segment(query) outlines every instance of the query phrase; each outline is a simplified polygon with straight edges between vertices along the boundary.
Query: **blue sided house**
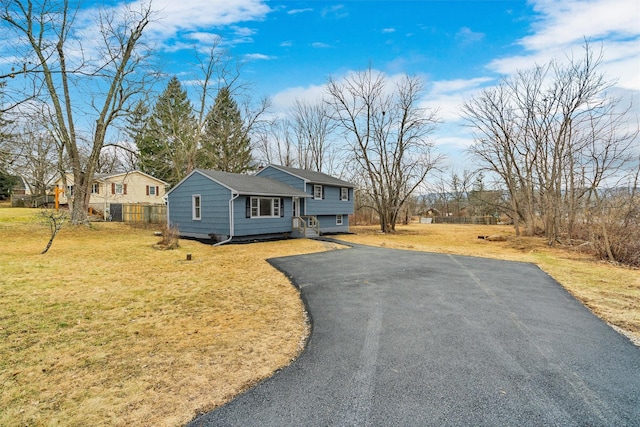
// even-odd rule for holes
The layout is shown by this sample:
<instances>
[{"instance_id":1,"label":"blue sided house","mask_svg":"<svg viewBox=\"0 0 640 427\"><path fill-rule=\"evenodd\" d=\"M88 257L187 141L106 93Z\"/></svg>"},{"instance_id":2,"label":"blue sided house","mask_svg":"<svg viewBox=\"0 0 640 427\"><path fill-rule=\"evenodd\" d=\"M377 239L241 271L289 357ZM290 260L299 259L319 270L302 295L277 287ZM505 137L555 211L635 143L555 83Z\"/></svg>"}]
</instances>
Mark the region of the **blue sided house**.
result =
<instances>
[{"instance_id":1,"label":"blue sided house","mask_svg":"<svg viewBox=\"0 0 640 427\"><path fill-rule=\"evenodd\" d=\"M254 175L238 174L210 170L196 169L167 193L167 223L178 228L180 236L217 241L219 243L286 236L299 237L316 237L324 233L349 232L349 215L354 213L354 185L323 173L269 164Z\"/></svg>"}]
</instances>

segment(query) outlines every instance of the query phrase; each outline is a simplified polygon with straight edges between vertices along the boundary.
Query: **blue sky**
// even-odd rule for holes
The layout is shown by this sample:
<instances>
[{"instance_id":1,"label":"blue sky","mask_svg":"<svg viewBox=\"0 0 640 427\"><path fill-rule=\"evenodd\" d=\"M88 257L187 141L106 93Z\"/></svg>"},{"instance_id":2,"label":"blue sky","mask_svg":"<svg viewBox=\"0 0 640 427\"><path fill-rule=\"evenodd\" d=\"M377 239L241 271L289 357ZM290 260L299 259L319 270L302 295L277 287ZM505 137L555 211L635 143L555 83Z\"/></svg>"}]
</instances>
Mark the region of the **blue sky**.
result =
<instances>
[{"instance_id":1,"label":"blue sky","mask_svg":"<svg viewBox=\"0 0 640 427\"><path fill-rule=\"evenodd\" d=\"M165 73L177 76L186 83L197 77L194 68L194 48L205 49L215 37L221 37L222 45L238 60L243 62L242 78L252 82L256 97L264 95L272 98L274 115L286 111L296 99L320 99L329 75L338 80L352 71L371 67L393 76L405 73L422 75L426 83L423 105L438 108L443 122L433 137L440 150L455 161L472 141L471 132L462 126L457 112L460 104L479 90L497 83L500 78L556 57L574 53L580 55L584 38L589 39L593 47L604 49L603 71L618 81L613 92L635 102L634 111L638 115L640 96L640 3L636 0L569 0L493 1L371 0L316 1L214 0L152 0L153 8L159 11L158 18L147 31L147 38L156 47L155 59ZM134 7L144 0L119 2L87 0L86 7L100 3L117 8L126 5ZM167 83L159 82L157 90L162 90Z\"/></svg>"},{"instance_id":2,"label":"blue sky","mask_svg":"<svg viewBox=\"0 0 640 427\"><path fill-rule=\"evenodd\" d=\"M595 49L604 48L603 71L618 81L614 91L629 100L640 101L640 2L632 0L443 1L418 0L268 1L251 0L213 1L182 0L178 3L167 0L153 33L166 47L166 72L189 75L184 66L192 52L192 45L213 35L222 37L223 43L236 58L245 62L243 77L253 82L256 92L271 97L275 112L284 111L297 99L318 99L329 76L339 79L350 71L366 69L369 65L392 76L400 73L421 74L427 82L423 105L438 108L443 122L433 139L454 165L461 159L464 148L472 142L471 131L462 126L457 112L459 104L482 88L497 83L500 78L555 57L581 53L581 47L586 37Z\"/></svg>"}]
</instances>

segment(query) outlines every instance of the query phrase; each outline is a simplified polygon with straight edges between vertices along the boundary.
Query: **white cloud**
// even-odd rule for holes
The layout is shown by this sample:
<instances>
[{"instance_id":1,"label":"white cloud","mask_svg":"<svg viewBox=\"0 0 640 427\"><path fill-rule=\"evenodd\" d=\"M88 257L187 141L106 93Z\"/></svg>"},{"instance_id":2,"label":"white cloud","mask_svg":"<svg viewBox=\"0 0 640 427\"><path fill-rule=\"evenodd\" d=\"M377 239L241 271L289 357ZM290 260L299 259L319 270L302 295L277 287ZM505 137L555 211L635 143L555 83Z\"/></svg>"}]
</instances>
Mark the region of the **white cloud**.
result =
<instances>
[{"instance_id":1,"label":"white cloud","mask_svg":"<svg viewBox=\"0 0 640 427\"><path fill-rule=\"evenodd\" d=\"M239 37L249 37L253 36L256 32L254 29L246 27L233 26L231 27L233 30L235 35Z\"/></svg>"},{"instance_id":2,"label":"white cloud","mask_svg":"<svg viewBox=\"0 0 640 427\"><path fill-rule=\"evenodd\" d=\"M301 9L292 9L287 12L287 14L293 15L296 14L304 13L313 11L313 9L311 8L305 8Z\"/></svg>"},{"instance_id":3,"label":"white cloud","mask_svg":"<svg viewBox=\"0 0 640 427\"><path fill-rule=\"evenodd\" d=\"M471 96L479 91L488 84L496 80L488 77L481 77L465 80L461 79L437 81L432 82L420 105L425 108L438 109L438 115L441 120L446 123L456 122L460 120L460 106Z\"/></svg>"},{"instance_id":4,"label":"white cloud","mask_svg":"<svg viewBox=\"0 0 640 427\"><path fill-rule=\"evenodd\" d=\"M219 34L208 32L193 32L188 35L188 39L193 40L201 44L213 45L214 44L221 41L221 37Z\"/></svg>"},{"instance_id":5,"label":"white cloud","mask_svg":"<svg viewBox=\"0 0 640 427\"><path fill-rule=\"evenodd\" d=\"M533 33L516 42L526 49L524 54L496 59L487 65L489 69L504 75L510 75L520 70L529 68L536 64L544 64L553 58L560 60L572 55L581 56L585 38L596 53L602 45L603 55L601 70L611 78L618 80L617 86L640 91L640 3L636 0L594 0L590 1L572 0L559 2L551 0L533 0L533 9L540 15L532 27Z\"/></svg>"},{"instance_id":6,"label":"white cloud","mask_svg":"<svg viewBox=\"0 0 640 427\"><path fill-rule=\"evenodd\" d=\"M483 85L488 82L495 80L488 77L477 77L479 78L467 79L469 80L462 79L435 81L432 84L431 94L435 94L446 93L464 91L471 89L475 89Z\"/></svg>"},{"instance_id":7,"label":"white cloud","mask_svg":"<svg viewBox=\"0 0 640 427\"><path fill-rule=\"evenodd\" d=\"M397 30L394 28L385 28L381 31L384 33L393 33Z\"/></svg>"},{"instance_id":8,"label":"white cloud","mask_svg":"<svg viewBox=\"0 0 640 427\"><path fill-rule=\"evenodd\" d=\"M258 53L255 53L251 54L247 54L243 57L247 60L270 60L275 58L272 56L267 55Z\"/></svg>"},{"instance_id":9,"label":"white cloud","mask_svg":"<svg viewBox=\"0 0 640 427\"><path fill-rule=\"evenodd\" d=\"M211 0L204 2L200 0L154 0L153 5L154 9L158 11L158 20L151 24L149 30L158 37L163 39L171 37L181 31L194 31L204 28L227 26L243 22L259 20L263 19L271 10L263 0Z\"/></svg>"},{"instance_id":10,"label":"white cloud","mask_svg":"<svg viewBox=\"0 0 640 427\"><path fill-rule=\"evenodd\" d=\"M435 134L434 137L434 141L441 151L444 149L445 151L449 151L453 153L458 153L470 147L474 142L473 138L471 138L460 136L445 136L449 134Z\"/></svg>"},{"instance_id":11,"label":"white cloud","mask_svg":"<svg viewBox=\"0 0 640 427\"><path fill-rule=\"evenodd\" d=\"M315 42L310 45L314 48L329 48L332 47L328 44L321 42Z\"/></svg>"},{"instance_id":12,"label":"white cloud","mask_svg":"<svg viewBox=\"0 0 640 427\"><path fill-rule=\"evenodd\" d=\"M571 0L558 1L552 0L537 0L533 2L533 9L541 15L539 20L533 25L534 33L524 38L519 42L526 48L533 51L547 49L554 46L565 46L583 42L583 38L601 38L606 36L637 37L640 30L640 3L636 0L597 0L593 1Z\"/></svg>"},{"instance_id":13,"label":"white cloud","mask_svg":"<svg viewBox=\"0 0 640 427\"><path fill-rule=\"evenodd\" d=\"M326 87L325 83L320 85L310 85L305 87L301 86L289 88L276 94L271 98L272 102L272 107L276 115L280 115L285 113L294 105L296 100L303 100L312 103L321 101L326 92Z\"/></svg>"},{"instance_id":14,"label":"white cloud","mask_svg":"<svg viewBox=\"0 0 640 427\"><path fill-rule=\"evenodd\" d=\"M456 33L455 38L462 43L471 43L480 41L485 37L484 33L477 32L473 32L469 27L463 27Z\"/></svg>"},{"instance_id":15,"label":"white cloud","mask_svg":"<svg viewBox=\"0 0 640 427\"><path fill-rule=\"evenodd\" d=\"M321 13L322 17L333 17L339 19L345 18L350 15L345 9L344 4L339 4L324 8Z\"/></svg>"}]
</instances>

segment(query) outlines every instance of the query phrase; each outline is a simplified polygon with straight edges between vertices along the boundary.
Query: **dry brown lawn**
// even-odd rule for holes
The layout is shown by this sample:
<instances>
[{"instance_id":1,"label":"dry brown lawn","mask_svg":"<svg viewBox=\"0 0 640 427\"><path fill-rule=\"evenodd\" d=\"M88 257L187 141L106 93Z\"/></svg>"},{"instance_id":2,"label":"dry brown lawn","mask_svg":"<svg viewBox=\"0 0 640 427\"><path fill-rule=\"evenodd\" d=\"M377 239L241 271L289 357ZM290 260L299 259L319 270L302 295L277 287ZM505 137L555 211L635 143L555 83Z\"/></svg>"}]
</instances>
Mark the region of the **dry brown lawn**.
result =
<instances>
[{"instance_id":1,"label":"dry brown lawn","mask_svg":"<svg viewBox=\"0 0 640 427\"><path fill-rule=\"evenodd\" d=\"M613 265L609 263L596 260L581 247L549 247L543 238L527 237L516 237L512 226L461 225L447 224L423 224L413 223L405 226L397 226L396 234L381 234L378 227L352 227L352 231L358 234L341 236L343 241L401 249L446 253L493 258L534 263L561 283L565 288L594 312L640 345L640 270ZM488 241L477 236L502 235L507 241Z\"/></svg>"},{"instance_id":2,"label":"dry brown lawn","mask_svg":"<svg viewBox=\"0 0 640 427\"><path fill-rule=\"evenodd\" d=\"M180 426L202 412L216 407L295 359L308 333L304 311L297 291L283 275L266 263L266 258L334 249L335 245L305 239L213 247L182 239L180 249L165 252L153 248L158 239L150 229L139 229L116 223L98 223L89 228L64 226L48 254L40 255L48 239L48 227L35 221L37 210L0 208L0 425L5 426ZM491 257L537 263L606 320L640 336L640 276L637 271L592 261L588 255L576 251L549 249L538 239L516 239L509 227L489 226L415 225L400 227L394 235L380 235L374 227L355 227L356 235L339 236L344 240L396 248ZM479 240L477 236L499 233L508 237L504 243Z\"/></svg>"},{"instance_id":3,"label":"dry brown lawn","mask_svg":"<svg viewBox=\"0 0 640 427\"><path fill-rule=\"evenodd\" d=\"M0 422L1 426L177 426L218 405L295 359L307 334L303 306L293 285L266 262L266 258L326 250L323 244L307 239L214 247L183 239L178 250L160 251L152 247L159 239L150 231L115 223L95 223L91 228L64 226L47 255L39 255L48 240L48 227L34 222L36 210L0 208ZM192 261L186 261L186 253L192 253Z\"/></svg>"}]
</instances>

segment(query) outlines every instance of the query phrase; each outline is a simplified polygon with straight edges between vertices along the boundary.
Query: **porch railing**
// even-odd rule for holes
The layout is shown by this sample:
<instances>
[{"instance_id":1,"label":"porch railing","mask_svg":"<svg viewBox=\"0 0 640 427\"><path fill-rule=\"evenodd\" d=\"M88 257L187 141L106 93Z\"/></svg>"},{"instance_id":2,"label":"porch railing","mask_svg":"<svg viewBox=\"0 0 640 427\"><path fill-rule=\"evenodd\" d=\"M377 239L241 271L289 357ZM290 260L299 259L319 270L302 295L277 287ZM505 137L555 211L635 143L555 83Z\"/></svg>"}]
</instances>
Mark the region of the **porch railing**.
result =
<instances>
[{"instance_id":1,"label":"porch railing","mask_svg":"<svg viewBox=\"0 0 640 427\"><path fill-rule=\"evenodd\" d=\"M315 232L320 237L320 233L319 222L315 216L305 215L307 216L300 216L292 217L292 229L299 232L304 236L307 236L307 230L311 230Z\"/></svg>"}]
</instances>

